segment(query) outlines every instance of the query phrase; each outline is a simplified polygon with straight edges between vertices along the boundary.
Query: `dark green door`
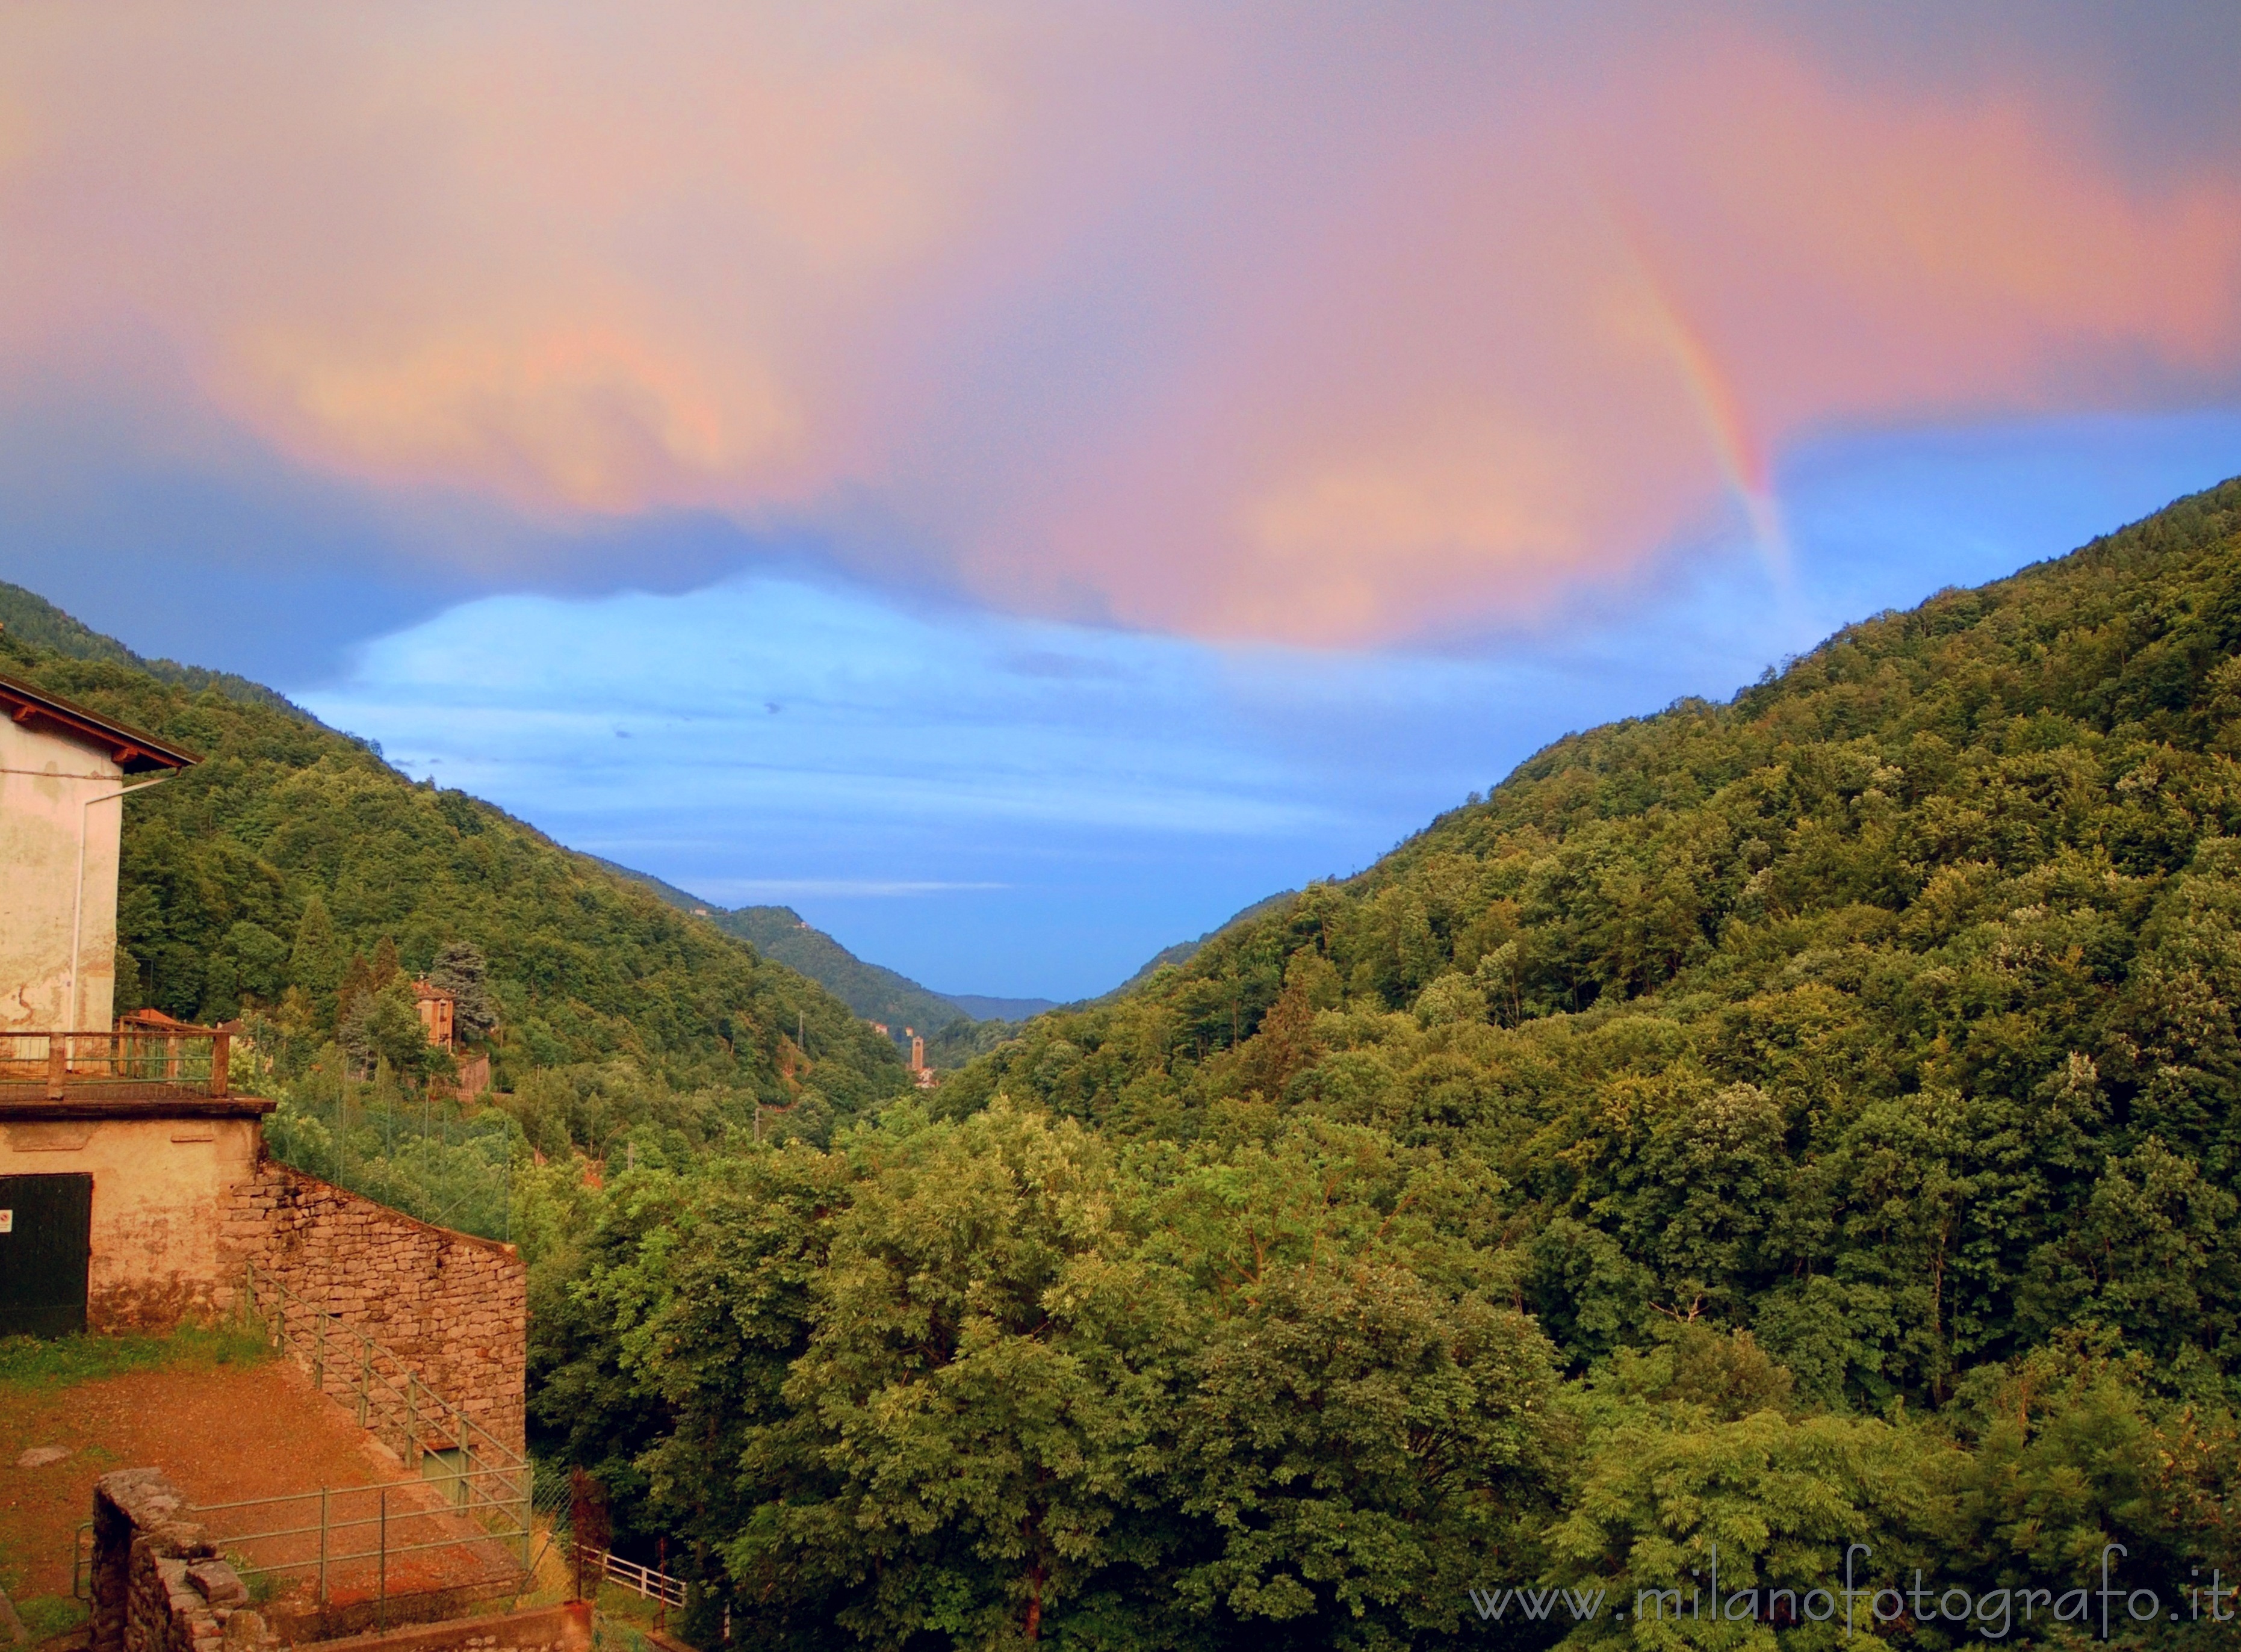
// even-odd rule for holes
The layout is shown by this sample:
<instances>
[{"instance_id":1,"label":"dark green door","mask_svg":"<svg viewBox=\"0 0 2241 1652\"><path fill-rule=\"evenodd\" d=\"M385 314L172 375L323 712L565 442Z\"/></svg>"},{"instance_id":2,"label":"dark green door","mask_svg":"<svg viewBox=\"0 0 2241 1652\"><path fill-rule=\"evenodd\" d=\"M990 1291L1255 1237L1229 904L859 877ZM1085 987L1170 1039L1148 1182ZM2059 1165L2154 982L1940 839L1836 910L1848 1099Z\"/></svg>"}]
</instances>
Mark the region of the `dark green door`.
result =
<instances>
[{"instance_id":1,"label":"dark green door","mask_svg":"<svg viewBox=\"0 0 2241 1652\"><path fill-rule=\"evenodd\" d=\"M85 1331L86 1322L92 1178L90 1174L0 1176L0 1334L64 1335Z\"/></svg>"}]
</instances>

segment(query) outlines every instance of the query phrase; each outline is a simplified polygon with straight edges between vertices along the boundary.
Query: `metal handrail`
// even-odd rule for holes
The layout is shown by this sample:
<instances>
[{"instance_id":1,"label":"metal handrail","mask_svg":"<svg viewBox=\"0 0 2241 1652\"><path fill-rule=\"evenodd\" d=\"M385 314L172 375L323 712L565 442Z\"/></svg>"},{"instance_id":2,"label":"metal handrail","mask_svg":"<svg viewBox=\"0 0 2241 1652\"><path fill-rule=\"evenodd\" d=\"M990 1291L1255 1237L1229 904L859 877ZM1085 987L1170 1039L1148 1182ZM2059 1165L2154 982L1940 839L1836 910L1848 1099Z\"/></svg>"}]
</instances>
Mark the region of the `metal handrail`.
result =
<instances>
[{"instance_id":1,"label":"metal handrail","mask_svg":"<svg viewBox=\"0 0 2241 1652\"><path fill-rule=\"evenodd\" d=\"M343 1563L371 1559L379 1562L377 1615L385 1624L391 1556L498 1542L507 1551L511 1574L504 1582L518 1589L530 1571L534 1519L535 1469L531 1460L470 1417L459 1406L425 1383L406 1362L355 1326L305 1301L269 1274L260 1278L253 1261L246 1266L244 1306L277 1343L306 1368L318 1391L356 1402L358 1421L378 1438L394 1430L406 1466L419 1468L425 1448L425 1428L444 1428L464 1460L456 1471L417 1484L452 1482L464 1495L455 1508L408 1511L404 1522L455 1513L482 1527L482 1535L405 1544L390 1542L389 1486L347 1487L197 1506L197 1515L233 1512L318 1498L318 1523L226 1534L224 1541L244 1544L318 1535L318 1557L252 1567L266 1574L317 1569L320 1602L325 1604L329 1570ZM336 1519L331 1509L335 1497L370 1493L378 1496L378 1512L371 1517ZM379 1528L377 1547L354 1551L335 1549L335 1534L368 1526ZM343 1378L341 1396L329 1387L329 1369L337 1363L356 1368ZM343 1361L329 1359L330 1334L341 1334Z\"/></svg>"},{"instance_id":2,"label":"metal handrail","mask_svg":"<svg viewBox=\"0 0 2241 1652\"><path fill-rule=\"evenodd\" d=\"M657 1570L628 1561L608 1551L579 1544L578 1557L579 1566L597 1570L602 1576L646 1598L681 1609L686 1603L686 1583Z\"/></svg>"},{"instance_id":3,"label":"metal handrail","mask_svg":"<svg viewBox=\"0 0 2241 1652\"><path fill-rule=\"evenodd\" d=\"M445 1549L490 1550L494 1545L504 1558L504 1571L476 1580L495 1594L518 1593L531 1574L531 1499L513 1504L521 1524L423 1541L392 1542L391 1528L409 1528L412 1522L473 1517L475 1509L445 1507L391 1509L391 1497L399 1483L385 1481L214 1503L192 1503L189 1511L197 1519L318 1500L318 1522L244 1530L224 1520L211 1522L219 1541L234 1552L237 1568L254 1575L316 1574L318 1602L323 1611L328 1604L331 1572L355 1562L377 1562L375 1603L378 1626L385 1628L391 1560ZM313 1535L318 1537L317 1554L293 1560L265 1560L246 1552L251 1546ZM375 1514L338 1519L332 1511L336 1499L356 1495L374 1500ZM368 1528L378 1533L371 1546L355 1548L337 1545L337 1535ZM403 1482L412 1488L434 1489L433 1481ZM486 1469L467 1472L495 1476L509 1470ZM506 1506L493 1498L485 1507L501 1509Z\"/></svg>"},{"instance_id":4,"label":"metal handrail","mask_svg":"<svg viewBox=\"0 0 2241 1652\"><path fill-rule=\"evenodd\" d=\"M246 1297L249 1312L270 1326L279 1345L308 1367L317 1387L326 1392L327 1338L331 1329L355 1341L358 1365L356 1395L360 1425L379 1434L379 1428L369 1420L383 1394L388 1398L387 1418L393 1424L401 1412L405 1448L399 1455L416 1468L423 1448L420 1423L449 1420L452 1436L469 1457L465 1474L482 1472L473 1468L473 1458L494 1459L499 1469L522 1472L525 1479L531 1466L528 1458L469 1416L459 1406L425 1383L405 1361L338 1315L308 1302L269 1274L261 1280L253 1261L246 1268ZM288 1322L291 1308L313 1321L308 1337ZM268 1316L264 1311L260 1292L273 1299L277 1311ZM380 1367L383 1361L396 1371L402 1383Z\"/></svg>"},{"instance_id":5,"label":"metal handrail","mask_svg":"<svg viewBox=\"0 0 2241 1652\"><path fill-rule=\"evenodd\" d=\"M366 1486L348 1486L224 1502L195 1504L199 1510L207 1513L271 1505L291 1501L306 1501L338 1491L348 1493L370 1493L378 1489L378 1484ZM307 1534L324 1529L332 1531L353 1526L375 1523L373 1517L356 1520L329 1519L318 1525L278 1528L263 1532L237 1534L243 1538L271 1537ZM460 1479L469 1475L494 1475L506 1471L493 1469L461 1471ZM407 1483L436 1485L434 1481Z\"/></svg>"}]
</instances>

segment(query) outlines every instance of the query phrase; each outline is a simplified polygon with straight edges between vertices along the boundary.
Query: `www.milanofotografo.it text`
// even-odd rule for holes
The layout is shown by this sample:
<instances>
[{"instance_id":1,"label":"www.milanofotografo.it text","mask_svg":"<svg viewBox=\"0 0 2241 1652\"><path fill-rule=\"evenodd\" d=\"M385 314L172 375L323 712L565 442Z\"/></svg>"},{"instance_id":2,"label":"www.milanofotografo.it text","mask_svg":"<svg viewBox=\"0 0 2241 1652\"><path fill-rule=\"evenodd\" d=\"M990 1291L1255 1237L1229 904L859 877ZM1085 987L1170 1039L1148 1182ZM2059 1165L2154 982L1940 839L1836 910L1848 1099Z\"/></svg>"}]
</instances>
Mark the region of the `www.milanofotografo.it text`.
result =
<instances>
[{"instance_id":1,"label":"www.milanofotografo.it text","mask_svg":"<svg viewBox=\"0 0 2241 1652\"><path fill-rule=\"evenodd\" d=\"M1666 1622L1756 1622L1777 1629L1836 1623L1846 1635L1887 1628L1903 1620L1917 1624L1940 1622L1990 1641L2004 1639L2017 1629L2049 1621L2084 1626L2104 1640L2117 1628L2155 1621L2235 1622L2237 1587L2224 1585L2219 1571L2190 1580L2168 1603L2154 1587L2131 1587L2116 1575L2116 1563L2129 1556L2124 1544L2104 1545L2097 1577L2075 1588L2005 1588L1982 1590L1925 1584L1918 1568L1906 1583L1868 1580L1860 1568L1872 1562L1872 1546L1853 1542L1845 1550L1842 1587L1721 1589L1717 1544L1711 1545L1709 1568L1670 1587L1636 1588L1630 1605L1610 1598L1608 1588L1473 1588L1470 1604L1482 1621L1589 1622L1602 1618L1608 1606L1614 1618Z\"/></svg>"}]
</instances>

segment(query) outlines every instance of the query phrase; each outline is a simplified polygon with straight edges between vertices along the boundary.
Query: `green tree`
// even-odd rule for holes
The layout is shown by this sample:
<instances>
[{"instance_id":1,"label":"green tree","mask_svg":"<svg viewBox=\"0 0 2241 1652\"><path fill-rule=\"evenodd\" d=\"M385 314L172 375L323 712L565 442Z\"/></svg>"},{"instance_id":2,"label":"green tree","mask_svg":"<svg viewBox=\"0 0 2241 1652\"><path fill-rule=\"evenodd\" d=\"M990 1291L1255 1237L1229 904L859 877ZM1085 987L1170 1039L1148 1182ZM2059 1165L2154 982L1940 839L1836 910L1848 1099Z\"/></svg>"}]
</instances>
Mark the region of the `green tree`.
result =
<instances>
[{"instance_id":1,"label":"green tree","mask_svg":"<svg viewBox=\"0 0 2241 1652\"><path fill-rule=\"evenodd\" d=\"M378 1063L385 1063L403 1079L418 1080L433 1069L438 1052L428 1039L411 989L400 977L393 975L385 987L359 988L344 1007L338 1027L338 1041L362 1073L371 1073Z\"/></svg>"},{"instance_id":2,"label":"green tree","mask_svg":"<svg viewBox=\"0 0 2241 1652\"><path fill-rule=\"evenodd\" d=\"M466 940L448 940L437 954L427 975L431 984L450 993L454 1000L455 1028L461 1036L478 1041L488 1039L497 1027L497 1009L489 989L487 963L480 949Z\"/></svg>"},{"instance_id":3,"label":"green tree","mask_svg":"<svg viewBox=\"0 0 2241 1652\"><path fill-rule=\"evenodd\" d=\"M306 897L297 927L288 967L288 980L317 1000L335 993L341 982L345 957L323 897L315 890Z\"/></svg>"}]
</instances>

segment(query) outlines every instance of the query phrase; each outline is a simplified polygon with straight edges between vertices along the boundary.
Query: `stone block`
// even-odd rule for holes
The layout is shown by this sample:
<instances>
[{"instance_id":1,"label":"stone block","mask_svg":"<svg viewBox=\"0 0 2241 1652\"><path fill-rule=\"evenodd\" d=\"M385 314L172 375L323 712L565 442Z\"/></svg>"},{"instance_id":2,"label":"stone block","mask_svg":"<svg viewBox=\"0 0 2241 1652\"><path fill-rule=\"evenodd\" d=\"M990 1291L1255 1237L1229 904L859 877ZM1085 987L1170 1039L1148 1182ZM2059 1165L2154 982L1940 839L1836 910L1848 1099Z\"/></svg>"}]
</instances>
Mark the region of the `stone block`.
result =
<instances>
[{"instance_id":1,"label":"stone block","mask_svg":"<svg viewBox=\"0 0 2241 1652\"><path fill-rule=\"evenodd\" d=\"M209 1561L188 1568L187 1575L204 1599L213 1605L231 1605L248 1600L248 1591L231 1565L223 1561Z\"/></svg>"}]
</instances>

